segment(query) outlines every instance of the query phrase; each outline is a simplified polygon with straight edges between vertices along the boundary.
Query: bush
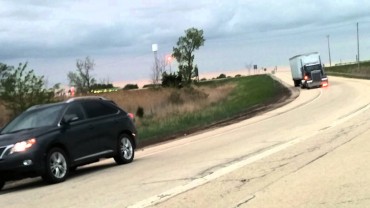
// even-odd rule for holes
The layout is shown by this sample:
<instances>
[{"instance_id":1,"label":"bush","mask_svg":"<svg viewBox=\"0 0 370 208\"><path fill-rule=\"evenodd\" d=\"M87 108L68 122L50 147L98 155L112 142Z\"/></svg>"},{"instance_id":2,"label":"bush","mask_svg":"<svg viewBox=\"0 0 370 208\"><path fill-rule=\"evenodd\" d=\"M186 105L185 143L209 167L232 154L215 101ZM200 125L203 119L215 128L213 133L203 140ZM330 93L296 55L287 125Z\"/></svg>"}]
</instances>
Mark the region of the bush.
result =
<instances>
[{"instance_id":1,"label":"bush","mask_svg":"<svg viewBox=\"0 0 370 208\"><path fill-rule=\"evenodd\" d=\"M235 75L235 78L242 77L240 76L242 75L239 74Z\"/></svg>"},{"instance_id":2,"label":"bush","mask_svg":"<svg viewBox=\"0 0 370 208\"><path fill-rule=\"evenodd\" d=\"M142 87L144 88L157 88L161 87L161 84L147 84Z\"/></svg>"},{"instance_id":3,"label":"bush","mask_svg":"<svg viewBox=\"0 0 370 208\"><path fill-rule=\"evenodd\" d=\"M173 73L167 74L165 71L162 75L162 86L165 87L181 87L181 85L182 77L180 73Z\"/></svg>"},{"instance_id":4,"label":"bush","mask_svg":"<svg viewBox=\"0 0 370 208\"><path fill-rule=\"evenodd\" d=\"M135 89L139 89L138 85L136 84L128 84L122 89L125 90L130 90Z\"/></svg>"},{"instance_id":5,"label":"bush","mask_svg":"<svg viewBox=\"0 0 370 208\"><path fill-rule=\"evenodd\" d=\"M216 78L218 79L222 79L226 78L226 75L225 74L221 74Z\"/></svg>"},{"instance_id":6,"label":"bush","mask_svg":"<svg viewBox=\"0 0 370 208\"><path fill-rule=\"evenodd\" d=\"M137 117L142 118L143 118L144 114L144 108L140 106L137 108L136 115Z\"/></svg>"},{"instance_id":7,"label":"bush","mask_svg":"<svg viewBox=\"0 0 370 208\"><path fill-rule=\"evenodd\" d=\"M114 88L113 84L93 84L90 88L91 90L95 90L108 89Z\"/></svg>"}]
</instances>

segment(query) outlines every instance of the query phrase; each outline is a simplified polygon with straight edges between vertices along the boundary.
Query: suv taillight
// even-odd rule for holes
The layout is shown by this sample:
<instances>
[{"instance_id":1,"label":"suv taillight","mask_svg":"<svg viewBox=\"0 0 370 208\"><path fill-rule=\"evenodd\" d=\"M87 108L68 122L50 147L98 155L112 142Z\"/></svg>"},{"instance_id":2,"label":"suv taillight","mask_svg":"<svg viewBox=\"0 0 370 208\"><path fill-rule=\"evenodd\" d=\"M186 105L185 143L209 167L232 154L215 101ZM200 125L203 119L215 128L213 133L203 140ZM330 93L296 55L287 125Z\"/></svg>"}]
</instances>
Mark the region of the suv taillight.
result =
<instances>
[{"instance_id":1,"label":"suv taillight","mask_svg":"<svg viewBox=\"0 0 370 208\"><path fill-rule=\"evenodd\" d=\"M132 121L135 121L135 117L133 113L128 113L128 115Z\"/></svg>"}]
</instances>

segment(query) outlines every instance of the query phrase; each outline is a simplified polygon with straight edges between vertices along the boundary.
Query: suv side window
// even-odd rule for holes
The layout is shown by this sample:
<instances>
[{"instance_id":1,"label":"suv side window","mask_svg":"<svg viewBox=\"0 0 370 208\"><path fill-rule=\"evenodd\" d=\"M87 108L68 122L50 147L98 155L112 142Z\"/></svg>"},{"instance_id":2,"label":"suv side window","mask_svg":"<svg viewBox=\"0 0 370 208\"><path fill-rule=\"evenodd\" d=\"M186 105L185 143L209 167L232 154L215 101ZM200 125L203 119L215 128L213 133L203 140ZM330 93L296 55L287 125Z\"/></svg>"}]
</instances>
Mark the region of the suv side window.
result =
<instances>
[{"instance_id":1,"label":"suv side window","mask_svg":"<svg viewBox=\"0 0 370 208\"><path fill-rule=\"evenodd\" d=\"M117 108L110 104L106 104L99 101L86 101L88 102L83 102L82 104L84 108L88 118L93 118L108 115L114 114L118 113L119 110Z\"/></svg>"},{"instance_id":2,"label":"suv side window","mask_svg":"<svg viewBox=\"0 0 370 208\"><path fill-rule=\"evenodd\" d=\"M80 119L77 120L81 120L85 119L85 117L82 107L79 103L72 103L68 108L64 115L64 119L66 119L70 118L74 116L76 116Z\"/></svg>"}]
</instances>

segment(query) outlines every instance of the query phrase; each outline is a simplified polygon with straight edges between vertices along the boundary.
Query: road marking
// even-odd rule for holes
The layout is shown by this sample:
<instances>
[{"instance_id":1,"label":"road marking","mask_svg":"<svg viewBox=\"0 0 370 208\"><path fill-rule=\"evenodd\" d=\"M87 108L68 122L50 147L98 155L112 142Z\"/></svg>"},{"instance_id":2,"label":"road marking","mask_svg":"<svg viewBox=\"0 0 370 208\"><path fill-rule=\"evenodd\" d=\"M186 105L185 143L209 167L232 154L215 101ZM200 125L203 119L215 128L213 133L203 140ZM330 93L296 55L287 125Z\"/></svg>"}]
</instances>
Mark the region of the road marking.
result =
<instances>
[{"instance_id":1,"label":"road marking","mask_svg":"<svg viewBox=\"0 0 370 208\"><path fill-rule=\"evenodd\" d=\"M217 170L203 177L194 180L186 184L178 186L172 189L157 195L148 198L133 205L129 206L129 208L142 208L152 206L162 202L187 191L195 188L209 182L210 181L232 172L254 162L255 162L273 154L283 150L319 133L317 131L315 134L304 137L301 137L282 144L273 148L267 150L259 154L252 156L241 161L236 162L226 167Z\"/></svg>"},{"instance_id":2,"label":"road marking","mask_svg":"<svg viewBox=\"0 0 370 208\"><path fill-rule=\"evenodd\" d=\"M191 181L189 183L181 185L157 195L148 198L138 202L128 207L131 208L142 208L156 205L173 197L180 194L205 184L220 177L230 173L243 167L281 151L301 142L316 135L334 127L362 113L370 108L370 104L367 104L351 115L345 117L336 121L331 125L327 128L315 131L314 133L307 136L299 137L282 144L274 147L258 154L237 162L233 163L228 166L219 169L209 174Z\"/></svg>"}]
</instances>

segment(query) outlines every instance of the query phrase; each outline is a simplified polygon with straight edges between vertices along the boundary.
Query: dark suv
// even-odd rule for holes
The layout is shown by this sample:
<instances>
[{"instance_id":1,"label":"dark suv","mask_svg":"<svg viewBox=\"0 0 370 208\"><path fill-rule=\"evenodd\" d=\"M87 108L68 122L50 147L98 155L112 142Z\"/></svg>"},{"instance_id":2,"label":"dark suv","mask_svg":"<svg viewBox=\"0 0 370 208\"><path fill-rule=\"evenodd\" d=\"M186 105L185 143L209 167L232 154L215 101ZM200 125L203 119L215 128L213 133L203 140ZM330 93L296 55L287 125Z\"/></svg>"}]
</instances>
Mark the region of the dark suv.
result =
<instances>
[{"instance_id":1,"label":"dark suv","mask_svg":"<svg viewBox=\"0 0 370 208\"><path fill-rule=\"evenodd\" d=\"M4 128L0 130L0 191L6 181L19 179L27 177L32 177L41 176L47 183L56 183L64 181L67 177L70 171L79 166L98 161L102 158L106 158L113 157L117 164L123 164L132 162L136 145L136 130L131 116L119 107L112 101L99 97L82 97L78 98L73 98L63 102L51 104L33 106L8 123Z\"/></svg>"}]
</instances>

